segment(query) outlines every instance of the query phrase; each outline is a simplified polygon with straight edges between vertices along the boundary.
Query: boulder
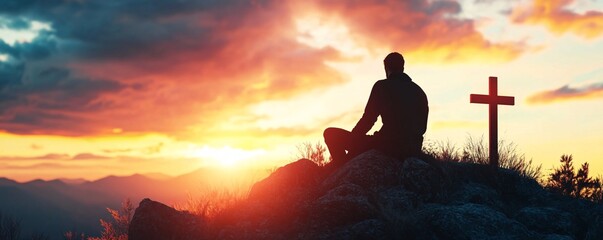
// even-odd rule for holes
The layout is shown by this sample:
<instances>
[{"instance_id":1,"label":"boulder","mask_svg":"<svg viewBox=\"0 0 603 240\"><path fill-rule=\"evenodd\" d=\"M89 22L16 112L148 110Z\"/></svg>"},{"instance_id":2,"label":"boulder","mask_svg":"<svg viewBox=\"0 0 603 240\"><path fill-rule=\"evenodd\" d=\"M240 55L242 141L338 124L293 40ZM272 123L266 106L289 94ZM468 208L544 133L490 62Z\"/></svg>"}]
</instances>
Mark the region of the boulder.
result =
<instances>
[{"instance_id":1,"label":"boulder","mask_svg":"<svg viewBox=\"0 0 603 240\"><path fill-rule=\"evenodd\" d=\"M128 230L128 239L133 240L162 240L166 239L183 240L204 239L203 228L204 230L204 223L200 217L190 214L186 212L178 211L161 203L145 198L140 203L138 208L136 209Z\"/></svg>"},{"instance_id":2,"label":"boulder","mask_svg":"<svg viewBox=\"0 0 603 240\"><path fill-rule=\"evenodd\" d=\"M370 193L361 187L351 183L346 183L331 190L326 194L318 199L313 205L312 210L317 218L314 219L323 227L333 227L351 224L364 220L373 218L377 216L377 209L371 202L370 197Z\"/></svg>"},{"instance_id":3,"label":"boulder","mask_svg":"<svg viewBox=\"0 0 603 240\"><path fill-rule=\"evenodd\" d=\"M252 202L259 202L265 205L269 205L274 208L284 207L291 208L300 205L309 199L314 195L322 173L321 168L311 161L307 159L301 159L297 161L286 165L278 169L265 179L254 184L250 191L248 200Z\"/></svg>"},{"instance_id":4,"label":"boulder","mask_svg":"<svg viewBox=\"0 0 603 240\"><path fill-rule=\"evenodd\" d=\"M348 183L354 184L362 188L367 189L376 190L399 184L399 174L401 161L376 150L370 150L353 158L325 179L322 185L323 189L332 189L338 186Z\"/></svg>"},{"instance_id":5,"label":"boulder","mask_svg":"<svg viewBox=\"0 0 603 240\"><path fill-rule=\"evenodd\" d=\"M485 205L492 208L497 210L504 209L504 203L502 202L500 194L494 189L479 183L475 183L469 182L461 185L459 189L450 195L450 202L454 204L472 203Z\"/></svg>"},{"instance_id":6,"label":"boulder","mask_svg":"<svg viewBox=\"0 0 603 240\"><path fill-rule=\"evenodd\" d=\"M536 239L536 235L531 232L522 224L487 206L478 204L469 203L460 205L449 205L429 204L425 205L418 211L416 216L423 225L425 229L429 230L438 239Z\"/></svg>"},{"instance_id":7,"label":"boulder","mask_svg":"<svg viewBox=\"0 0 603 240\"><path fill-rule=\"evenodd\" d=\"M439 197L442 193L442 189L445 182L445 178L442 172L434 166L418 158L407 158L403 163L401 169L401 176L400 181L403 186L411 191L419 194L426 200L431 200Z\"/></svg>"},{"instance_id":8,"label":"boulder","mask_svg":"<svg viewBox=\"0 0 603 240\"><path fill-rule=\"evenodd\" d=\"M180 212L148 199L143 200L136 211L129 230L130 239L330 239L575 239L601 239L603 235L603 206L588 201L553 195L545 190L534 180L505 169L494 169L484 165L452 162L440 162L428 159L410 158L403 160L392 158L374 149L357 156L329 174L310 160L304 159L286 165L253 186L247 200L225 211L209 225L200 219L185 212Z\"/></svg>"},{"instance_id":9,"label":"boulder","mask_svg":"<svg viewBox=\"0 0 603 240\"><path fill-rule=\"evenodd\" d=\"M548 207L526 207L521 209L515 217L515 219L530 229L545 234L554 234L570 236L574 236L575 230L574 222L570 213Z\"/></svg>"}]
</instances>

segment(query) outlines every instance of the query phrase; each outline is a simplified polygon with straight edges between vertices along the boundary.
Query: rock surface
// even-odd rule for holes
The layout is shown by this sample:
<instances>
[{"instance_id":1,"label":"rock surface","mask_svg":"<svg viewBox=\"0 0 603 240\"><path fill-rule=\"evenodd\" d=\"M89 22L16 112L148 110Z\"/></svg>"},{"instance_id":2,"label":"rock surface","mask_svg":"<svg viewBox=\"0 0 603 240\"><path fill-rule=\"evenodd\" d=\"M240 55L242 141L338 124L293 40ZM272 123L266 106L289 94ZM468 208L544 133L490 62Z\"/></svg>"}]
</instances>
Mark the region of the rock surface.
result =
<instances>
[{"instance_id":1,"label":"rock surface","mask_svg":"<svg viewBox=\"0 0 603 240\"><path fill-rule=\"evenodd\" d=\"M146 198L142 200L135 212L128 230L128 239L143 239L147 240L160 239L201 239L203 236L203 226L201 219L191 214L184 212L178 211L161 203Z\"/></svg>"},{"instance_id":2,"label":"rock surface","mask_svg":"<svg viewBox=\"0 0 603 240\"><path fill-rule=\"evenodd\" d=\"M137 209L130 228L129 239L364 239L603 239L603 207L599 204L553 195L543 189L537 182L505 169L494 171L483 165L435 161L431 159L408 158L403 161L386 156L373 149L356 157L329 175L309 160L300 160L283 167L253 187L247 200L239 205L225 211L213 221L212 227L205 226L204 222L189 214L176 211L162 204L145 199Z\"/></svg>"}]
</instances>

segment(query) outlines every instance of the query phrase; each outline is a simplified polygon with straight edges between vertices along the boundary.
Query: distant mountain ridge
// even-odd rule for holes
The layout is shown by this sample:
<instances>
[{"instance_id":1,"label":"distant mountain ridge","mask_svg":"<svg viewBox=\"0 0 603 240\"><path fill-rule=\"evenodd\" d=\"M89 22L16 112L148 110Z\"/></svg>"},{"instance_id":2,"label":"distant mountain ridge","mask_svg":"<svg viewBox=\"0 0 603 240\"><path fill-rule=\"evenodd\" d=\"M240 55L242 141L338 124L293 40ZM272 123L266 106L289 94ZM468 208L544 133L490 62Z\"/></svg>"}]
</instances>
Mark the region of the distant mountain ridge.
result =
<instances>
[{"instance_id":1,"label":"distant mountain ridge","mask_svg":"<svg viewBox=\"0 0 603 240\"><path fill-rule=\"evenodd\" d=\"M75 231L94 236L99 235L101 230L99 219L111 219L106 208L119 209L122 201L128 198L134 203L138 202L144 197L152 196L153 198L169 204L182 203L191 195L201 194L200 190L216 187L213 183L220 179L225 182L233 177L218 169L202 168L188 173L173 177L167 175L155 173L147 174L135 174L128 176L109 176L92 181L81 179L64 179L44 180L38 179L22 183L0 176L0 213L12 216L20 220L24 237L32 233L44 233L54 239L61 239L65 231ZM248 170L261 172L263 170Z\"/></svg>"}]
</instances>

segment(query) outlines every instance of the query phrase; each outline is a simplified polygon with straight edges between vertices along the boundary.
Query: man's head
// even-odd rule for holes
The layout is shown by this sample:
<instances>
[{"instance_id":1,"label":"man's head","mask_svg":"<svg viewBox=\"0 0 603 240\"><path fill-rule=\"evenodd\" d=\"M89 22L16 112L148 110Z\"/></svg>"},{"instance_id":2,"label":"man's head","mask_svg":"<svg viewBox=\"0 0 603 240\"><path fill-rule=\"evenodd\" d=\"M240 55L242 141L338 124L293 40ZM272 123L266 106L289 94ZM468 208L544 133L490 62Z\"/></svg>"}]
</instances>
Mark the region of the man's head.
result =
<instances>
[{"instance_id":1,"label":"man's head","mask_svg":"<svg viewBox=\"0 0 603 240\"><path fill-rule=\"evenodd\" d=\"M384 60L384 65L386 73L386 77L387 75L388 77L393 73L400 73L404 72L404 67L405 61L403 57L400 53L396 52L391 52L393 53L388 54Z\"/></svg>"}]
</instances>

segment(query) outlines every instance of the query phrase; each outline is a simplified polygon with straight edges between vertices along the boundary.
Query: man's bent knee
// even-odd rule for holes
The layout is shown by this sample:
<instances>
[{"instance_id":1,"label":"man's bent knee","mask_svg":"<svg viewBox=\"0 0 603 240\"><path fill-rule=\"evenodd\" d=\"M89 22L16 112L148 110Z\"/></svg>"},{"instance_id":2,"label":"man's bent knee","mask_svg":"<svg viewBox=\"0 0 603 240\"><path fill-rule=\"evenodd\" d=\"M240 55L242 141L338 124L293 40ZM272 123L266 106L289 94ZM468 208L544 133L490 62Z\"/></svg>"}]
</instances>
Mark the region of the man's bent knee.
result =
<instances>
[{"instance_id":1,"label":"man's bent knee","mask_svg":"<svg viewBox=\"0 0 603 240\"><path fill-rule=\"evenodd\" d=\"M323 133L323 136L325 140L325 142L329 142L333 140L334 139L336 139L339 134L340 136L340 131L341 133L342 129L332 127L328 127L330 128L325 129Z\"/></svg>"}]
</instances>

